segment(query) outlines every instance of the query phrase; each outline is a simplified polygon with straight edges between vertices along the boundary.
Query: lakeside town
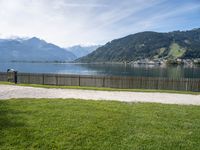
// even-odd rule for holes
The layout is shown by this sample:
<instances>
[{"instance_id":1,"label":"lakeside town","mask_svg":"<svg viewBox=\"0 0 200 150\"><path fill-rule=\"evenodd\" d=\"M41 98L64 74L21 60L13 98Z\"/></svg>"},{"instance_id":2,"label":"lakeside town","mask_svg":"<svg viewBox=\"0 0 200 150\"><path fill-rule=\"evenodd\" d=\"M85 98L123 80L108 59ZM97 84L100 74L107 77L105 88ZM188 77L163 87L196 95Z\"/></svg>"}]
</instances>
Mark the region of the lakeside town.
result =
<instances>
[{"instance_id":1,"label":"lakeside town","mask_svg":"<svg viewBox=\"0 0 200 150\"><path fill-rule=\"evenodd\" d=\"M183 65L190 66L199 65L200 63L200 58L192 59L182 59L179 58L175 59L142 59L134 61L128 62L129 63L125 62L124 63L124 64L139 65Z\"/></svg>"}]
</instances>

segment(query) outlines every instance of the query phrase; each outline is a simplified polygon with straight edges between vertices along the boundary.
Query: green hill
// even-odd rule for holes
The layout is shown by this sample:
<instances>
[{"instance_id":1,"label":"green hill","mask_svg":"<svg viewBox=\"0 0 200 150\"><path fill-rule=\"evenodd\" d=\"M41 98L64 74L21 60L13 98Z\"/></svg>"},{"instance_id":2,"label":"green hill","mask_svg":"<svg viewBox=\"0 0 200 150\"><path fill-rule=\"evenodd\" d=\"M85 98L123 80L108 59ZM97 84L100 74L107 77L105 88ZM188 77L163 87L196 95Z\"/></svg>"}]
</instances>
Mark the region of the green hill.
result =
<instances>
[{"instance_id":1,"label":"green hill","mask_svg":"<svg viewBox=\"0 0 200 150\"><path fill-rule=\"evenodd\" d=\"M95 51L88 55L75 61L78 62L90 63L97 62L121 62L125 61L128 62L141 59L147 58L152 59L159 58L170 59L183 58L187 59L196 58L200 58L200 29L195 29L188 31L176 31L167 33L147 32L143 32L135 34L119 39L114 40L99 48Z\"/></svg>"}]
</instances>

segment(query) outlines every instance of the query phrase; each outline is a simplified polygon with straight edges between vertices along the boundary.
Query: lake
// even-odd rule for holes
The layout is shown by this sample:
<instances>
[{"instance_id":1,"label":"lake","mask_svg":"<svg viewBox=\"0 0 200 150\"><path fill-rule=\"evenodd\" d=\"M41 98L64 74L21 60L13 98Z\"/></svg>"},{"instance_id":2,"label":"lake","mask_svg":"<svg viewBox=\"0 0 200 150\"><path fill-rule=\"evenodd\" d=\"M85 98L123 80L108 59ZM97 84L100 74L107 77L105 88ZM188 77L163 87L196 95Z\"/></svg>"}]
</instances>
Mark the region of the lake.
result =
<instances>
[{"instance_id":1,"label":"lake","mask_svg":"<svg viewBox=\"0 0 200 150\"><path fill-rule=\"evenodd\" d=\"M200 67L196 67L176 66L161 67L159 66L137 66L113 64L84 64L56 63L14 63L8 62L10 63L0 63L0 72L6 72L7 69L10 68L17 70L18 72L37 73L49 73L64 74L68 74L89 75L105 75L124 76L130 76L151 77L160 77L181 78L200 78Z\"/></svg>"}]
</instances>

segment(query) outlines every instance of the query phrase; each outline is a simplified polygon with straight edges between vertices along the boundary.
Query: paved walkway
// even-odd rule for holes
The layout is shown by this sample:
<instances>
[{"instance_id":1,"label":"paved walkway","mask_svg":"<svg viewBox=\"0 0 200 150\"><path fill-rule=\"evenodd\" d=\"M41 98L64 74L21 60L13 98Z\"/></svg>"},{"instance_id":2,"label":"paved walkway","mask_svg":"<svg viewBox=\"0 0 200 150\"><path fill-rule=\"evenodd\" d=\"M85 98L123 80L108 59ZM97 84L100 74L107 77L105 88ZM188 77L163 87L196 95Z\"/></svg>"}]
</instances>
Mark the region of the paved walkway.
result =
<instances>
[{"instance_id":1,"label":"paved walkway","mask_svg":"<svg viewBox=\"0 0 200 150\"><path fill-rule=\"evenodd\" d=\"M69 98L89 100L111 100L127 102L152 102L170 104L175 104L194 105L200 105L200 95L173 94L167 93L149 93L137 92L133 92L103 91L82 90L70 89L55 89L39 88L27 87L11 85L0 85L0 99L3 100L14 98L64 98L62 99Z\"/></svg>"}]
</instances>

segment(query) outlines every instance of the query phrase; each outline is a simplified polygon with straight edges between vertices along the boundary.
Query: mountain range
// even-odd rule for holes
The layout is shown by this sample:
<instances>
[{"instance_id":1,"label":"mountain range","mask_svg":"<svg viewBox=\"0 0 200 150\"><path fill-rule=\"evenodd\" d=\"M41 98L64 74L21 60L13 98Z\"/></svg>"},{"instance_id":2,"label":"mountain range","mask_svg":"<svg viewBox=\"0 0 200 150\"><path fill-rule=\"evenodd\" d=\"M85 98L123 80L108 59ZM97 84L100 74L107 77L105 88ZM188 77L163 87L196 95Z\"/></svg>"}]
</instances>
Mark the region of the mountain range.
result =
<instances>
[{"instance_id":1,"label":"mountain range","mask_svg":"<svg viewBox=\"0 0 200 150\"><path fill-rule=\"evenodd\" d=\"M35 62L69 62L81 57L85 56L97 49L97 48L101 46L96 45L92 46L82 46L78 45L66 48L62 48L56 45L47 42L38 38L34 37L32 38L24 39L20 38L8 39L0 39L0 62L10 61L14 61Z\"/></svg>"},{"instance_id":2,"label":"mountain range","mask_svg":"<svg viewBox=\"0 0 200 150\"><path fill-rule=\"evenodd\" d=\"M187 31L176 31L165 33L152 32L150 31L133 34L119 39L114 40L97 49L97 50L93 52L88 55L78 59L74 62L92 63L97 62L127 62L144 59L175 59L179 58L186 59L200 58L200 29L194 29Z\"/></svg>"},{"instance_id":3,"label":"mountain range","mask_svg":"<svg viewBox=\"0 0 200 150\"><path fill-rule=\"evenodd\" d=\"M161 33L148 31L134 34L118 39L109 42L103 46L88 46L84 47L79 45L71 47L66 48L62 48L51 43L48 43L45 41L35 37L26 39L17 38L15 39L0 39L0 62L11 61L39 62L79 62L84 63L107 62L129 62L138 60L147 59L153 60L157 59L174 60L178 58L185 59L189 59L200 58L200 29L192 29L194 30L182 31L176 31L165 33Z\"/></svg>"},{"instance_id":4,"label":"mountain range","mask_svg":"<svg viewBox=\"0 0 200 150\"><path fill-rule=\"evenodd\" d=\"M46 62L65 61L71 61L77 58L74 54L68 51L53 44L45 42L44 40L41 40L35 37L28 39L1 39L0 42L0 61L2 62L7 61L25 61L29 62L33 61L38 62Z\"/></svg>"},{"instance_id":5,"label":"mountain range","mask_svg":"<svg viewBox=\"0 0 200 150\"><path fill-rule=\"evenodd\" d=\"M66 50L71 52L78 58L82 57L87 55L95 50L101 46L99 45L87 46L83 46L77 45L75 46L74 46L66 48Z\"/></svg>"}]
</instances>

